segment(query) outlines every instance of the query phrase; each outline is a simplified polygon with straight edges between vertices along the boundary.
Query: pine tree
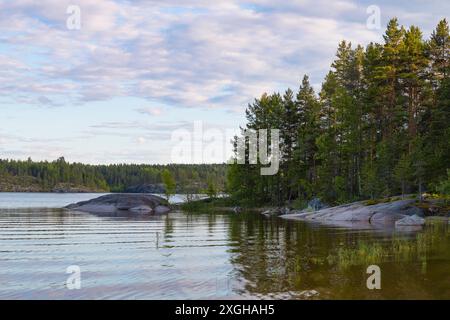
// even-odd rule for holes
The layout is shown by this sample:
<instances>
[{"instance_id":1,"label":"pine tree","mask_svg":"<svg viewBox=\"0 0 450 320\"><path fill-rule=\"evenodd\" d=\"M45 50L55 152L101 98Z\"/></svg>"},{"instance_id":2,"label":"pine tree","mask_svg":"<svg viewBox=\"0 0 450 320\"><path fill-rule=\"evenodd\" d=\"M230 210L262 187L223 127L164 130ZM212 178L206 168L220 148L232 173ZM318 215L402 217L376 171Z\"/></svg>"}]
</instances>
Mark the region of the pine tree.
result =
<instances>
[{"instance_id":1,"label":"pine tree","mask_svg":"<svg viewBox=\"0 0 450 320\"><path fill-rule=\"evenodd\" d=\"M435 31L432 33L430 41L428 43L428 55L431 61L431 77L434 88L437 88L442 81L450 76L450 34L449 25L446 19L442 19L439 23Z\"/></svg>"},{"instance_id":2,"label":"pine tree","mask_svg":"<svg viewBox=\"0 0 450 320\"><path fill-rule=\"evenodd\" d=\"M294 159L297 170L296 175L297 180L304 178L311 185L315 185L317 176L316 167L317 167L316 160L317 151L316 140L319 134L319 104L314 91L309 82L309 77L305 75L303 79L298 93L296 102L298 115L297 114L298 124L298 128L296 138L297 141L295 150Z\"/></svg>"},{"instance_id":3,"label":"pine tree","mask_svg":"<svg viewBox=\"0 0 450 320\"><path fill-rule=\"evenodd\" d=\"M416 27L412 26L405 34L404 45L401 50L402 62L402 67L400 75L403 90L406 97L407 107L400 115L407 118L407 123L410 146L416 137L418 124L423 113L429 92L427 87L426 76L427 67L429 63L425 53L425 43L422 39L422 32Z\"/></svg>"}]
</instances>

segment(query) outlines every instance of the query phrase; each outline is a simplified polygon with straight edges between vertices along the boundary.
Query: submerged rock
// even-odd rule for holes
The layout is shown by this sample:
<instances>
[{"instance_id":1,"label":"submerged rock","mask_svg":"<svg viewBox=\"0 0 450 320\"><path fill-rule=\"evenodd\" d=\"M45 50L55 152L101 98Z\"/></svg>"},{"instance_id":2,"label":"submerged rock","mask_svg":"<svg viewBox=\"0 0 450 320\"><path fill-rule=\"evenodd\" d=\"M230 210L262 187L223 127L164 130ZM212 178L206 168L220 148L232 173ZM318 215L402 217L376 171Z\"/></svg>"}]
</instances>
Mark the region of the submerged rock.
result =
<instances>
[{"instance_id":1,"label":"submerged rock","mask_svg":"<svg viewBox=\"0 0 450 320\"><path fill-rule=\"evenodd\" d=\"M68 209L94 213L105 213L128 212L140 214L148 214L152 213L159 214L163 214L170 211L166 200L158 196L146 194L109 194L91 200L79 202L74 204L70 204L64 208Z\"/></svg>"}]
</instances>

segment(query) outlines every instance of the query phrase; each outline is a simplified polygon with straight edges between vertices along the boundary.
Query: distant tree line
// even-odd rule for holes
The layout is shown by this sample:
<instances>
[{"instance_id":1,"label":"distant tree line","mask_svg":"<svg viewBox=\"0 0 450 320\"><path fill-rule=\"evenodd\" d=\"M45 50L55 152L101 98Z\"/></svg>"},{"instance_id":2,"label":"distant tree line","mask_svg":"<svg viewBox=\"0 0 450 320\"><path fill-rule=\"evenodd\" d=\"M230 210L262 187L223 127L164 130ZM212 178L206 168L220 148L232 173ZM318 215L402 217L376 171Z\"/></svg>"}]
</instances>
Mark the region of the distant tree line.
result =
<instances>
[{"instance_id":1,"label":"distant tree line","mask_svg":"<svg viewBox=\"0 0 450 320\"><path fill-rule=\"evenodd\" d=\"M450 46L449 25L445 19L441 21L428 40L424 40L421 30L413 25L408 30L399 25L397 18L388 23L383 43L371 43L365 48L359 45L355 47L343 40L339 45L335 59L318 95L314 91L305 75L297 93L289 89L283 93L265 94L246 108L247 126L241 130L280 128L281 152L280 172L273 176L260 176L261 165L232 165L228 172L229 189L235 199L252 203L284 204L288 202L300 204L314 197L319 197L330 203L342 203L354 200L380 197L409 192L438 191L448 188L450 161Z\"/></svg>"},{"instance_id":2,"label":"distant tree line","mask_svg":"<svg viewBox=\"0 0 450 320\"><path fill-rule=\"evenodd\" d=\"M13 178L12 181L33 181L39 186L42 191L50 191L56 186L63 184L85 187L94 190L99 190L115 192L122 192L133 186L148 184L163 184L163 170L167 170L176 182L177 191L182 192L189 187L189 192L200 192L207 189L209 181L213 181L218 189L224 190L225 184L226 168L225 164L212 164L186 165L182 164L156 165L115 164L107 165L88 165L80 163L69 163L62 157L53 162L44 161L36 162L29 159L25 161L15 160L0 160L0 182ZM16 178L31 178L26 180Z\"/></svg>"}]
</instances>

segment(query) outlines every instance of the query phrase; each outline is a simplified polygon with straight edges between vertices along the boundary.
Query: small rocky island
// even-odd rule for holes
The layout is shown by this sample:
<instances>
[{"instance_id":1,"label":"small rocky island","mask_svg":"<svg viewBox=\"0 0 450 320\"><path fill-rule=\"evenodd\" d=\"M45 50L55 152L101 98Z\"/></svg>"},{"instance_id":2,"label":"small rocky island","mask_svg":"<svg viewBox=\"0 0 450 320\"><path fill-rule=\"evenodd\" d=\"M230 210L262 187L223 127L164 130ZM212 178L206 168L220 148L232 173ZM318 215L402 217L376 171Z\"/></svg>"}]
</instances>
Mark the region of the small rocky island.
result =
<instances>
[{"instance_id":1,"label":"small rocky island","mask_svg":"<svg viewBox=\"0 0 450 320\"><path fill-rule=\"evenodd\" d=\"M169 212L170 208L167 200L155 195L147 194L109 194L90 200L80 202L66 206L65 209L73 210L92 213L99 213L103 214L110 213L126 212L136 214L164 214Z\"/></svg>"}]
</instances>

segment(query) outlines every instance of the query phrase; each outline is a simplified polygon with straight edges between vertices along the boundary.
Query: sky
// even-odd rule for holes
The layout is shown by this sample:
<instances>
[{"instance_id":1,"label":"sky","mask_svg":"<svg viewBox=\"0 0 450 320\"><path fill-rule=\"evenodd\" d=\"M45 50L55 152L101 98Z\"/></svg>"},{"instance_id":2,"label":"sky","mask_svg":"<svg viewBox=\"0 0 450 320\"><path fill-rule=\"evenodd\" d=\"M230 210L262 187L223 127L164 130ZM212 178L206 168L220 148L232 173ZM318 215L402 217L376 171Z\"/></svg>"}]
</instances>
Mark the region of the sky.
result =
<instances>
[{"instance_id":1,"label":"sky","mask_svg":"<svg viewBox=\"0 0 450 320\"><path fill-rule=\"evenodd\" d=\"M304 74L308 74L315 89L319 89L334 57L338 43L345 39L356 45L382 41L382 35L389 19L396 16L404 26L419 25L427 39L441 18L450 18L450 0L407 1L300 0L282 1L256 0L166 0L162 1L86 0L0 0L0 158L50 160L63 156L69 161L96 164L123 163L222 162L229 156L230 147L229 140L230 132L245 124L244 110L248 104L265 92L282 92L289 87L296 91ZM381 28L367 23L373 16L372 5L379 7ZM175 151L188 145L192 150L179 157ZM212 146L216 147L215 151L204 151Z\"/></svg>"}]
</instances>

